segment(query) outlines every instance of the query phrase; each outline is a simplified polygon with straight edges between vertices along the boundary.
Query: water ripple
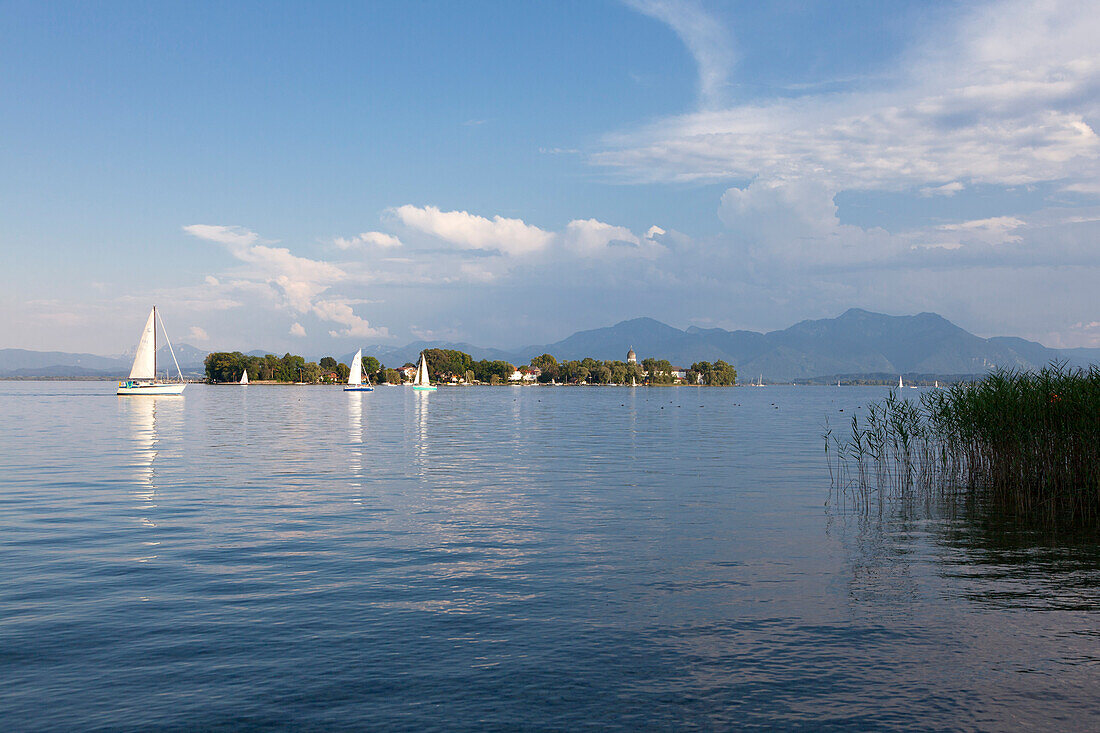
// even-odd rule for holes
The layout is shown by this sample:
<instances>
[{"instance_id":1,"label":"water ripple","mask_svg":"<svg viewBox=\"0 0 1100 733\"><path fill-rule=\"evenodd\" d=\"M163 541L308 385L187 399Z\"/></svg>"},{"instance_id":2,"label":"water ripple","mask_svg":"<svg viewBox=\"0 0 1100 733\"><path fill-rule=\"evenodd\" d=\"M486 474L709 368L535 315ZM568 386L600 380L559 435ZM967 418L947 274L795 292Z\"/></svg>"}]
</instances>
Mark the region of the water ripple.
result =
<instances>
[{"instance_id":1,"label":"water ripple","mask_svg":"<svg viewBox=\"0 0 1100 733\"><path fill-rule=\"evenodd\" d=\"M108 398L103 384L0 383L0 406L10 425L0 457L0 720L18 730L325 728L405 730L783 728L932 730L1028 728L1094 729L1100 725L1098 705L1100 558L1094 538L1042 538L1000 527L979 516L893 511L871 518L827 509L828 475L820 451L823 417L882 396L882 390L853 388L681 389L444 389L429 395L388 387L367 395L326 388L190 386L183 400Z\"/></svg>"}]
</instances>

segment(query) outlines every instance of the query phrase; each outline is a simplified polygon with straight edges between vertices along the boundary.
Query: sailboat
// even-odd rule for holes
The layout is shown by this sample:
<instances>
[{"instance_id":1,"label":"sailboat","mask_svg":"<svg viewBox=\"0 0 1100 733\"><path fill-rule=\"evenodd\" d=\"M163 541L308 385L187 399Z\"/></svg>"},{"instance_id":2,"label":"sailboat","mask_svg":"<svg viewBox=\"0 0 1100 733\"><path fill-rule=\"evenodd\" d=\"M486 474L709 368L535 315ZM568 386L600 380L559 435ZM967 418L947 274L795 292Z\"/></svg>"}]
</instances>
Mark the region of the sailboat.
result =
<instances>
[{"instance_id":1,"label":"sailboat","mask_svg":"<svg viewBox=\"0 0 1100 733\"><path fill-rule=\"evenodd\" d=\"M419 391L433 391L438 390L436 386L431 385L428 372L428 368L424 352L421 352L420 359L417 369L416 375L413 381L413 389Z\"/></svg>"},{"instance_id":2,"label":"sailboat","mask_svg":"<svg viewBox=\"0 0 1100 733\"><path fill-rule=\"evenodd\" d=\"M157 313L157 308L153 306L139 341L132 368L128 379L118 383L117 395L181 395L186 386L182 374L162 322ZM157 382L156 354L157 350L157 341L156 324L159 320L162 332L176 366L179 382Z\"/></svg>"},{"instance_id":3,"label":"sailboat","mask_svg":"<svg viewBox=\"0 0 1100 733\"><path fill-rule=\"evenodd\" d=\"M904 387L903 380L901 376L899 376L899 380L898 389L903 389Z\"/></svg>"},{"instance_id":4,"label":"sailboat","mask_svg":"<svg viewBox=\"0 0 1100 733\"><path fill-rule=\"evenodd\" d=\"M359 349L356 353L351 366L347 384L344 388L344 391L372 391L375 389L369 383L369 377L366 385L363 384L362 373L362 349Z\"/></svg>"},{"instance_id":5,"label":"sailboat","mask_svg":"<svg viewBox=\"0 0 1100 733\"><path fill-rule=\"evenodd\" d=\"M244 369L239 384L244 385L248 385L249 381L247 371L247 369Z\"/></svg>"}]
</instances>

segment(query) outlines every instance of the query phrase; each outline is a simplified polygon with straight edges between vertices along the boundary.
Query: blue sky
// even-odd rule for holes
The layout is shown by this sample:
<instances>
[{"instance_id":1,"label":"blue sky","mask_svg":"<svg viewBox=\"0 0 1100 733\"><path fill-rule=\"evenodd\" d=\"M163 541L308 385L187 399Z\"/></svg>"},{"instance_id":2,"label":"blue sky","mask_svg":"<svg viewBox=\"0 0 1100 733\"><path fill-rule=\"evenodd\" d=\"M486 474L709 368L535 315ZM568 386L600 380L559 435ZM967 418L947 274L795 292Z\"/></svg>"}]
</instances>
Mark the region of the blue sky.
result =
<instances>
[{"instance_id":1,"label":"blue sky","mask_svg":"<svg viewBox=\"0 0 1100 733\"><path fill-rule=\"evenodd\" d=\"M345 353L356 346L439 337L504 347L555 340L575 331L645 314L673 324L768 330L858 306L893 313L936 311L980 335L1019 334L1055 346L1100 346L1100 201L1100 46L1100 15L1083 2L737 2L609 1L554 3L162 4L0 3L0 249L3 253L0 346L117 353L132 346L149 303L159 303L173 338L202 347Z\"/></svg>"}]
</instances>

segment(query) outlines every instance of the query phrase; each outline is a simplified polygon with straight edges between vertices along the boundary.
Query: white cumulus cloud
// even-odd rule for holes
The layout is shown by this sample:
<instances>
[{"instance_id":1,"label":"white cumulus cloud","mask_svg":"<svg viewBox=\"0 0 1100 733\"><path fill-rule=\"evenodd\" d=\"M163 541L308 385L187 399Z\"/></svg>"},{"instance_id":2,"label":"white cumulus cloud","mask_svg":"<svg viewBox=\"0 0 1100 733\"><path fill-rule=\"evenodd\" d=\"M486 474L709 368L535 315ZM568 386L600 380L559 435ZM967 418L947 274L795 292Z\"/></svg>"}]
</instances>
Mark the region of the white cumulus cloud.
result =
<instances>
[{"instance_id":1,"label":"white cumulus cloud","mask_svg":"<svg viewBox=\"0 0 1100 733\"><path fill-rule=\"evenodd\" d=\"M405 226L465 249L495 251L508 255L524 255L539 251L547 246L553 238L552 234L519 219L505 218L498 215L490 219L463 211L443 211L433 206L418 207L404 204L389 211Z\"/></svg>"},{"instance_id":2,"label":"white cumulus cloud","mask_svg":"<svg viewBox=\"0 0 1100 733\"><path fill-rule=\"evenodd\" d=\"M401 247L403 244L399 238L393 235L382 232L374 231L364 232L350 238L338 237L332 242L340 249L350 249L362 245L390 248Z\"/></svg>"},{"instance_id":3,"label":"white cumulus cloud","mask_svg":"<svg viewBox=\"0 0 1100 733\"><path fill-rule=\"evenodd\" d=\"M343 325L344 329L334 333L353 335L387 336L387 329L373 327L364 319L355 315L349 303L344 299L322 296L336 284L348 279L348 273L336 265L295 255L287 248L270 246L262 242L257 234L241 227L213 225L188 225L183 229L194 236L225 245L231 254L239 260L251 266L251 270L244 279L264 283L283 306L300 314L311 313L321 319Z\"/></svg>"},{"instance_id":4,"label":"white cumulus cloud","mask_svg":"<svg viewBox=\"0 0 1100 733\"><path fill-rule=\"evenodd\" d=\"M560 231L548 231L514 218L507 218L497 215L491 219L464 211L443 211L433 206L420 207L405 205L389 210L406 227L460 250L502 255L508 258L538 257L538 261L544 263L557 258L597 258L640 254L649 257L662 247L653 238L666 233L659 227L653 227L641 238L627 227L610 224L594 218L572 220ZM485 282L499 278L503 272L498 265L488 263L489 258L481 256L476 266L461 267L458 272L474 282Z\"/></svg>"}]
</instances>

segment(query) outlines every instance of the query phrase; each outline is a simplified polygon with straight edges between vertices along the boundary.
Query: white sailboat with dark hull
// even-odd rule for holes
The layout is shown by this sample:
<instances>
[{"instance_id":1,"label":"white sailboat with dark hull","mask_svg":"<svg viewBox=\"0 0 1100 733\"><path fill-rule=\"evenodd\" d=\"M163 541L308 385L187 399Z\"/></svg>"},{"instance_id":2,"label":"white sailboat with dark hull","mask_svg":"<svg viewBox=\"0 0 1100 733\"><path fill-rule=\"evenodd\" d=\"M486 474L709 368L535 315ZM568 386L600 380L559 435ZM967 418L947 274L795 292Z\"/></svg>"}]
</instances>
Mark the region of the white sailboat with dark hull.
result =
<instances>
[{"instance_id":1,"label":"white sailboat with dark hull","mask_svg":"<svg viewBox=\"0 0 1100 733\"><path fill-rule=\"evenodd\" d=\"M421 352L419 363L417 368L417 372L413 382L413 389L419 391L436 391L437 387L430 384L427 362L424 352Z\"/></svg>"},{"instance_id":2,"label":"white sailboat with dark hull","mask_svg":"<svg viewBox=\"0 0 1100 733\"><path fill-rule=\"evenodd\" d=\"M344 391L374 391L373 386L369 384L369 377L367 384L363 384L362 371L362 351L360 348L353 359L349 374L347 385L344 387Z\"/></svg>"},{"instance_id":3,"label":"white sailboat with dark hull","mask_svg":"<svg viewBox=\"0 0 1100 733\"><path fill-rule=\"evenodd\" d=\"M119 382L117 395L181 395L186 385L171 345L155 305L151 311L138 345L130 375L126 381ZM158 321L177 370L178 381L157 381L157 325Z\"/></svg>"}]
</instances>

